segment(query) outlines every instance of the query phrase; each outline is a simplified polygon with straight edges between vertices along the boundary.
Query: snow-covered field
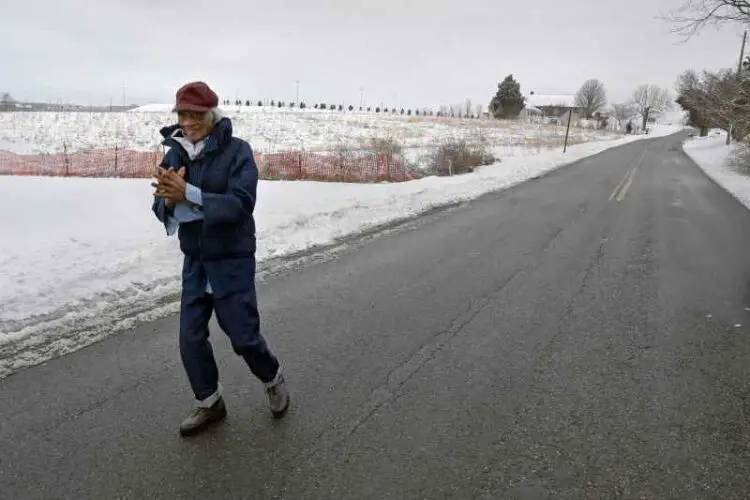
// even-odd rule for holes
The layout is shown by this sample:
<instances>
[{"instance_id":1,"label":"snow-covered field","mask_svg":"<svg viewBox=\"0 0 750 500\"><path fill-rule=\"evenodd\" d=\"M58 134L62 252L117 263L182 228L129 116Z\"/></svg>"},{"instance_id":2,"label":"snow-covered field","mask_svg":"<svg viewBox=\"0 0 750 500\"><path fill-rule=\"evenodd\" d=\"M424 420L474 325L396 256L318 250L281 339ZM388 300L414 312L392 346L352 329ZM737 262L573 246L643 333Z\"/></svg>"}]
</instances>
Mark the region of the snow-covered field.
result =
<instances>
[{"instance_id":1,"label":"snow-covered field","mask_svg":"<svg viewBox=\"0 0 750 500\"><path fill-rule=\"evenodd\" d=\"M22 368L71 351L140 322L175 312L180 280L181 258L176 237L168 238L150 210L152 188L148 179L103 179L0 177L0 211L10 216L3 217L0 254L0 378ZM262 261L318 245L334 242L337 238L452 202L470 199L487 192L507 187L570 162L645 136L631 136L612 141L599 141L573 146L566 155L557 150L506 158L501 163L481 168L473 174L451 177L433 177L397 184L341 184L333 183L260 181L256 215L258 230L258 259ZM650 136L664 135L677 131L672 127L661 127Z\"/></svg>"},{"instance_id":2,"label":"snow-covered field","mask_svg":"<svg viewBox=\"0 0 750 500\"><path fill-rule=\"evenodd\" d=\"M405 148L428 148L434 141L450 137L474 140L481 135L491 146L514 149L536 145L557 145L565 136L565 127L506 121L407 116L327 110L227 106L222 111L233 120L234 134L250 142L255 151L266 153L292 150L327 151L339 146L357 148L374 138L394 138ZM55 112L22 112L0 113L0 149L20 154L73 152L84 149L118 148L151 151L157 149L161 141L159 129L174 122L176 116L168 111L171 106L155 105L124 113ZM616 138L615 133L571 127L571 143Z\"/></svg>"}]
</instances>

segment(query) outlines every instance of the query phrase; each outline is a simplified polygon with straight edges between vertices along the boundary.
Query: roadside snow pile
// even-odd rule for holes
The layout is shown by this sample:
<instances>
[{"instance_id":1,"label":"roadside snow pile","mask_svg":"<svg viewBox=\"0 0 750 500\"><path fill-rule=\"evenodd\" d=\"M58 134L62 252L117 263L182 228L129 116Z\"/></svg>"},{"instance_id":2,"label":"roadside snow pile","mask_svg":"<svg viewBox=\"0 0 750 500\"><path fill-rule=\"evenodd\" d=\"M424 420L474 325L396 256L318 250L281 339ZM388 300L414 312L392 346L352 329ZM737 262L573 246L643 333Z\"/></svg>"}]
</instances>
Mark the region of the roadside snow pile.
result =
<instances>
[{"instance_id":1,"label":"roadside snow pile","mask_svg":"<svg viewBox=\"0 0 750 500\"><path fill-rule=\"evenodd\" d=\"M713 180L750 209L750 177L740 173L728 164L735 149L734 145L726 146L726 131L712 130L707 137L694 137L684 142L684 150L704 171Z\"/></svg>"}]
</instances>

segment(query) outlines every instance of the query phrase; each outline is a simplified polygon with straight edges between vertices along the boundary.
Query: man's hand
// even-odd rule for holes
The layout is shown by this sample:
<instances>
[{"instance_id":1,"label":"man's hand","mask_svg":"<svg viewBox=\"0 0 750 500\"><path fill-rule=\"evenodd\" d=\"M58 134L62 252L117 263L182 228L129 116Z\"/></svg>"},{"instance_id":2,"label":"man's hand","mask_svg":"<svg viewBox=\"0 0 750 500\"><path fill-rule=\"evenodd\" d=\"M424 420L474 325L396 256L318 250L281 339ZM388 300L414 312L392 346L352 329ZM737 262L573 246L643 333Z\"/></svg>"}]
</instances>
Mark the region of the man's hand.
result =
<instances>
[{"instance_id":1,"label":"man's hand","mask_svg":"<svg viewBox=\"0 0 750 500\"><path fill-rule=\"evenodd\" d=\"M180 202L185 200L185 195L186 183L184 179L185 175L185 168L181 167L176 173L173 168L166 170L160 167L157 167L156 177L157 181L151 184L156 189L154 193L155 196L164 198L167 206L170 207Z\"/></svg>"}]
</instances>

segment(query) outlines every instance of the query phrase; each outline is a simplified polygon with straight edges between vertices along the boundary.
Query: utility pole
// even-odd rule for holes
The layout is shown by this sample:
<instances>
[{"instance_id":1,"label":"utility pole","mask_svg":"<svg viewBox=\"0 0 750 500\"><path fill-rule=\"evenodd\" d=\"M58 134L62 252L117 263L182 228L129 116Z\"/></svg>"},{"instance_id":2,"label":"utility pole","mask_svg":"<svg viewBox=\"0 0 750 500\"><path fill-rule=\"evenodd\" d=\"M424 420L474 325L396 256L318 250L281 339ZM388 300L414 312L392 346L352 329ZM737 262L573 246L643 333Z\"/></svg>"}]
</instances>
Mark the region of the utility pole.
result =
<instances>
[{"instance_id":1,"label":"utility pole","mask_svg":"<svg viewBox=\"0 0 750 500\"><path fill-rule=\"evenodd\" d=\"M740 77L742 69L742 65L744 57L744 53L746 44L748 30L745 30L743 36L739 61L738 64L737 76Z\"/></svg>"},{"instance_id":2,"label":"utility pole","mask_svg":"<svg viewBox=\"0 0 750 500\"><path fill-rule=\"evenodd\" d=\"M568 150L567 149L569 134L573 108L569 108L569 113L566 131L565 141L563 153L564 153Z\"/></svg>"},{"instance_id":3,"label":"utility pole","mask_svg":"<svg viewBox=\"0 0 750 500\"><path fill-rule=\"evenodd\" d=\"M648 84L645 89L645 95L644 100L642 105L644 110L643 115L642 128L644 133L646 132L648 119L650 110L648 93L649 89Z\"/></svg>"},{"instance_id":4,"label":"utility pole","mask_svg":"<svg viewBox=\"0 0 750 500\"><path fill-rule=\"evenodd\" d=\"M296 105L298 108L300 103L299 100L299 80L295 80L296 84Z\"/></svg>"},{"instance_id":5,"label":"utility pole","mask_svg":"<svg viewBox=\"0 0 750 500\"><path fill-rule=\"evenodd\" d=\"M360 108L363 108L364 104L364 88L362 87L360 87Z\"/></svg>"}]
</instances>

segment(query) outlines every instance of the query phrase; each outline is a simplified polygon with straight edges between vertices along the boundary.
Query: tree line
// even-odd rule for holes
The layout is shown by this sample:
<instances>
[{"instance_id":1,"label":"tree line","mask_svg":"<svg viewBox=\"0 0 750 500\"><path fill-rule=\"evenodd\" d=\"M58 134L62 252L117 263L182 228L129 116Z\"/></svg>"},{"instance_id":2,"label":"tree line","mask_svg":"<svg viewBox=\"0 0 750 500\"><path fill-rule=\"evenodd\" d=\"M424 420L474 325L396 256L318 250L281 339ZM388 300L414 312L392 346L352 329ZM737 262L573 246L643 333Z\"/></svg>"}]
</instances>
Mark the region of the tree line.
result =
<instances>
[{"instance_id":1,"label":"tree line","mask_svg":"<svg viewBox=\"0 0 750 500\"><path fill-rule=\"evenodd\" d=\"M707 135L710 128L717 128L727 132L726 145L730 144L732 140L744 140L750 132L750 57L739 58L737 68L726 68L716 71L688 69L680 75L675 85L678 96L676 101L688 115L688 124L699 129L701 137ZM750 0L703 0L699 2L693 1L685 2L680 9L673 11L670 18L674 23L673 31L689 39L709 25L718 26L735 23L747 25L750 21Z\"/></svg>"},{"instance_id":2,"label":"tree line","mask_svg":"<svg viewBox=\"0 0 750 500\"><path fill-rule=\"evenodd\" d=\"M312 109L340 111L349 111L370 112L395 115L416 116L430 116L472 119L482 118L483 110L481 105L474 106L469 98L465 103L440 106L437 111L426 108L415 109L381 106L362 106L356 107L352 105L317 103L313 105ZM303 100L298 103L272 100L266 104L261 100L256 101L237 99L233 101L226 99L221 102L226 106L255 106L260 107L293 108L306 109L310 107Z\"/></svg>"}]
</instances>

